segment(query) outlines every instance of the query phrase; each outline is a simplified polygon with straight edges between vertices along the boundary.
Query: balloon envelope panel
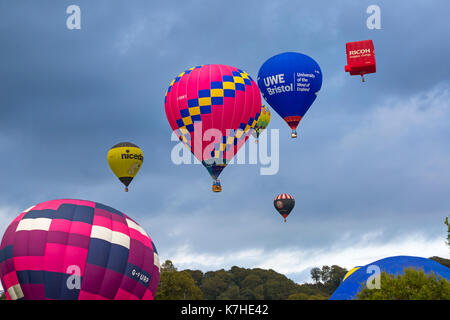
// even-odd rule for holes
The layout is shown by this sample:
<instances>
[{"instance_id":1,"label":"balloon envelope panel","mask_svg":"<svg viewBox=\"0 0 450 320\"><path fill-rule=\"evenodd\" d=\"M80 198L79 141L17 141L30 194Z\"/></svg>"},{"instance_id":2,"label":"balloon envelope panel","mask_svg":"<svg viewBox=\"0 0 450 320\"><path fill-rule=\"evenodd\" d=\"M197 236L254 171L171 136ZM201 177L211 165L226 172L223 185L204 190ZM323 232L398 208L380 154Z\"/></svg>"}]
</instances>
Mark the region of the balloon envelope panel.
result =
<instances>
[{"instance_id":1,"label":"balloon envelope panel","mask_svg":"<svg viewBox=\"0 0 450 320\"><path fill-rule=\"evenodd\" d=\"M365 284L370 276L373 275L373 271L368 273L368 267L374 265L379 267L383 273L384 271L390 274L403 274L405 268L409 268L412 267L418 269L422 269L426 273L434 272L438 277L442 277L450 281L450 269L442 265L435 261L428 259L419 257L407 256L395 256L382 259L371 263L365 266L357 267L354 268L349 272L329 300L347 300L354 299L357 293L361 290L362 284Z\"/></svg>"},{"instance_id":2,"label":"balloon envelope panel","mask_svg":"<svg viewBox=\"0 0 450 320\"><path fill-rule=\"evenodd\" d=\"M26 299L87 300L100 299L104 300L153 299L159 283L159 260L156 248L151 239L141 226L121 212L105 205L90 201L65 199L43 202L20 214L8 227L3 237L0 248L0 275L3 287L8 299Z\"/></svg>"}]
</instances>

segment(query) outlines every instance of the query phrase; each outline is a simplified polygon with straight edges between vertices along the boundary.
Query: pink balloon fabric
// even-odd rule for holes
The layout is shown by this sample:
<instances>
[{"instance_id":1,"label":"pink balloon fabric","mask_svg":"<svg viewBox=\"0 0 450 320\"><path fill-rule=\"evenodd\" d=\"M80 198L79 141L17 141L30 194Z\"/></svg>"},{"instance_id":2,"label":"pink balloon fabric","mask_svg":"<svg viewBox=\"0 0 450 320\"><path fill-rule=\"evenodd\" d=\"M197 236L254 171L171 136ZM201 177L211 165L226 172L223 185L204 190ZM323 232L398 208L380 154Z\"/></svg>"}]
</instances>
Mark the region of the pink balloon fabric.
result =
<instances>
[{"instance_id":1,"label":"pink balloon fabric","mask_svg":"<svg viewBox=\"0 0 450 320\"><path fill-rule=\"evenodd\" d=\"M230 66L213 64L194 67L187 70L176 77L169 86L165 98L165 109L168 121L172 129L187 147L206 167L214 179L218 177L223 169L247 140L257 123L261 108L261 96L258 86L250 76L244 71Z\"/></svg>"},{"instance_id":2,"label":"pink balloon fabric","mask_svg":"<svg viewBox=\"0 0 450 320\"><path fill-rule=\"evenodd\" d=\"M156 293L160 276L158 254L152 240L140 225L120 211L96 202L68 199L43 202L20 214L8 227L3 237L0 248L0 277L7 299L62 300L152 300Z\"/></svg>"}]
</instances>

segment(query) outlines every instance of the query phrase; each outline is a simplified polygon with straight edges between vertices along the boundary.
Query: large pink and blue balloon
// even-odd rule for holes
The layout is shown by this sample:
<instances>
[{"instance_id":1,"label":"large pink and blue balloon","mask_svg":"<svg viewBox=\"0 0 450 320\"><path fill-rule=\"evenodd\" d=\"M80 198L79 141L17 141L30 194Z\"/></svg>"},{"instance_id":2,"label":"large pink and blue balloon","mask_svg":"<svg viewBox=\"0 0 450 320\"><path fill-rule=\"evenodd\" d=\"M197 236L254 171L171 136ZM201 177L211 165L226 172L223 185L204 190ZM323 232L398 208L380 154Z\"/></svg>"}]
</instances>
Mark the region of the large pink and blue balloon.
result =
<instances>
[{"instance_id":1,"label":"large pink and blue balloon","mask_svg":"<svg viewBox=\"0 0 450 320\"><path fill-rule=\"evenodd\" d=\"M140 225L120 211L96 202L64 199L41 203L21 213L8 227L3 237L0 248L0 277L7 299L70 300L108 300L153 299L156 293L160 276L158 255L152 240Z\"/></svg>"}]
</instances>

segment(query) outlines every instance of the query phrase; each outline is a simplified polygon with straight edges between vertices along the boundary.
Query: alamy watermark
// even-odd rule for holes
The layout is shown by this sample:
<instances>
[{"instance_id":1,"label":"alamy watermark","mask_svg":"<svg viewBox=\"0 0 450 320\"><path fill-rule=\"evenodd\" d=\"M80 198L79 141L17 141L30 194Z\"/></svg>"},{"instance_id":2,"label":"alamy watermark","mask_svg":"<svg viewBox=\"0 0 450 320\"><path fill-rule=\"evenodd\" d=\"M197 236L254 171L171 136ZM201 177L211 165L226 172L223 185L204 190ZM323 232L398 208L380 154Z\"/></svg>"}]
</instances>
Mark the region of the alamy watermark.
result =
<instances>
[{"instance_id":1,"label":"alamy watermark","mask_svg":"<svg viewBox=\"0 0 450 320\"><path fill-rule=\"evenodd\" d=\"M260 175L274 175L278 173L279 169L279 129L273 129L267 130L258 137L257 144L251 136L253 129L246 133L239 129L238 130L228 129L226 132L225 141L221 130L212 128L202 132L201 121L194 124L195 130L194 138L191 142L189 133L185 132L182 138L184 142L180 141L179 133L173 132L171 136L171 141L179 141L171 150L171 161L176 165L182 165L201 164L203 160L206 162L213 160L217 163L231 165L235 164L242 165L260 165ZM239 136L241 148L236 152L237 146L232 143L227 143L228 139L232 141L234 136ZM216 158L210 154L221 151L221 156ZM246 137L248 137L248 142L244 143Z\"/></svg>"},{"instance_id":2,"label":"alamy watermark","mask_svg":"<svg viewBox=\"0 0 450 320\"><path fill-rule=\"evenodd\" d=\"M379 266L377 265L370 265L369 267L368 265L366 272L370 275L366 282L366 287L370 290L376 289L380 289L381 287L381 270Z\"/></svg>"},{"instance_id":3,"label":"alamy watermark","mask_svg":"<svg viewBox=\"0 0 450 320\"><path fill-rule=\"evenodd\" d=\"M371 30L376 29L381 29L381 10L379 6L377 5L371 5L367 7L366 12L366 13L370 15L366 20L366 24L367 28Z\"/></svg>"},{"instance_id":4,"label":"alamy watermark","mask_svg":"<svg viewBox=\"0 0 450 320\"><path fill-rule=\"evenodd\" d=\"M66 20L66 25L69 30L80 29L81 29L81 10L79 6L77 5L71 5L67 7L66 12L69 15Z\"/></svg>"}]
</instances>

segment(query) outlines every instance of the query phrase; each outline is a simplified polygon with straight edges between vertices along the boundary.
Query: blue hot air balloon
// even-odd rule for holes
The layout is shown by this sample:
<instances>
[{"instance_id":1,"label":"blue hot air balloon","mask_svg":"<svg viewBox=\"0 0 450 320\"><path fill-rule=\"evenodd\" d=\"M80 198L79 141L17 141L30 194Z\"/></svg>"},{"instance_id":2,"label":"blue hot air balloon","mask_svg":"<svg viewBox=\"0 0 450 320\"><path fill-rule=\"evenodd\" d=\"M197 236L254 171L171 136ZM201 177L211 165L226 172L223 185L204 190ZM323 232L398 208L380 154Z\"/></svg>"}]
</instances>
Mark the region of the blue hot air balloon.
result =
<instances>
[{"instance_id":1,"label":"blue hot air balloon","mask_svg":"<svg viewBox=\"0 0 450 320\"><path fill-rule=\"evenodd\" d=\"M292 137L296 139L297 135L296 129L300 121L308 110L316 98L322 84L322 72L317 62L309 56L300 53L292 52L286 52L274 56L267 60L261 67L258 74L258 85L264 98L273 109L285 120L292 130Z\"/></svg>"},{"instance_id":2,"label":"blue hot air balloon","mask_svg":"<svg viewBox=\"0 0 450 320\"><path fill-rule=\"evenodd\" d=\"M446 279L450 281L450 269L433 260L419 257L409 256L393 256L376 261L364 266L355 267L348 272L344 277L340 285L333 294L329 300L350 300L355 298L358 292L362 289L362 285L365 284L374 271L369 267L376 266L380 268L380 270L394 275L399 274L403 274L405 268L413 268L421 270L428 274L432 272L437 276Z\"/></svg>"}]
</instances>

